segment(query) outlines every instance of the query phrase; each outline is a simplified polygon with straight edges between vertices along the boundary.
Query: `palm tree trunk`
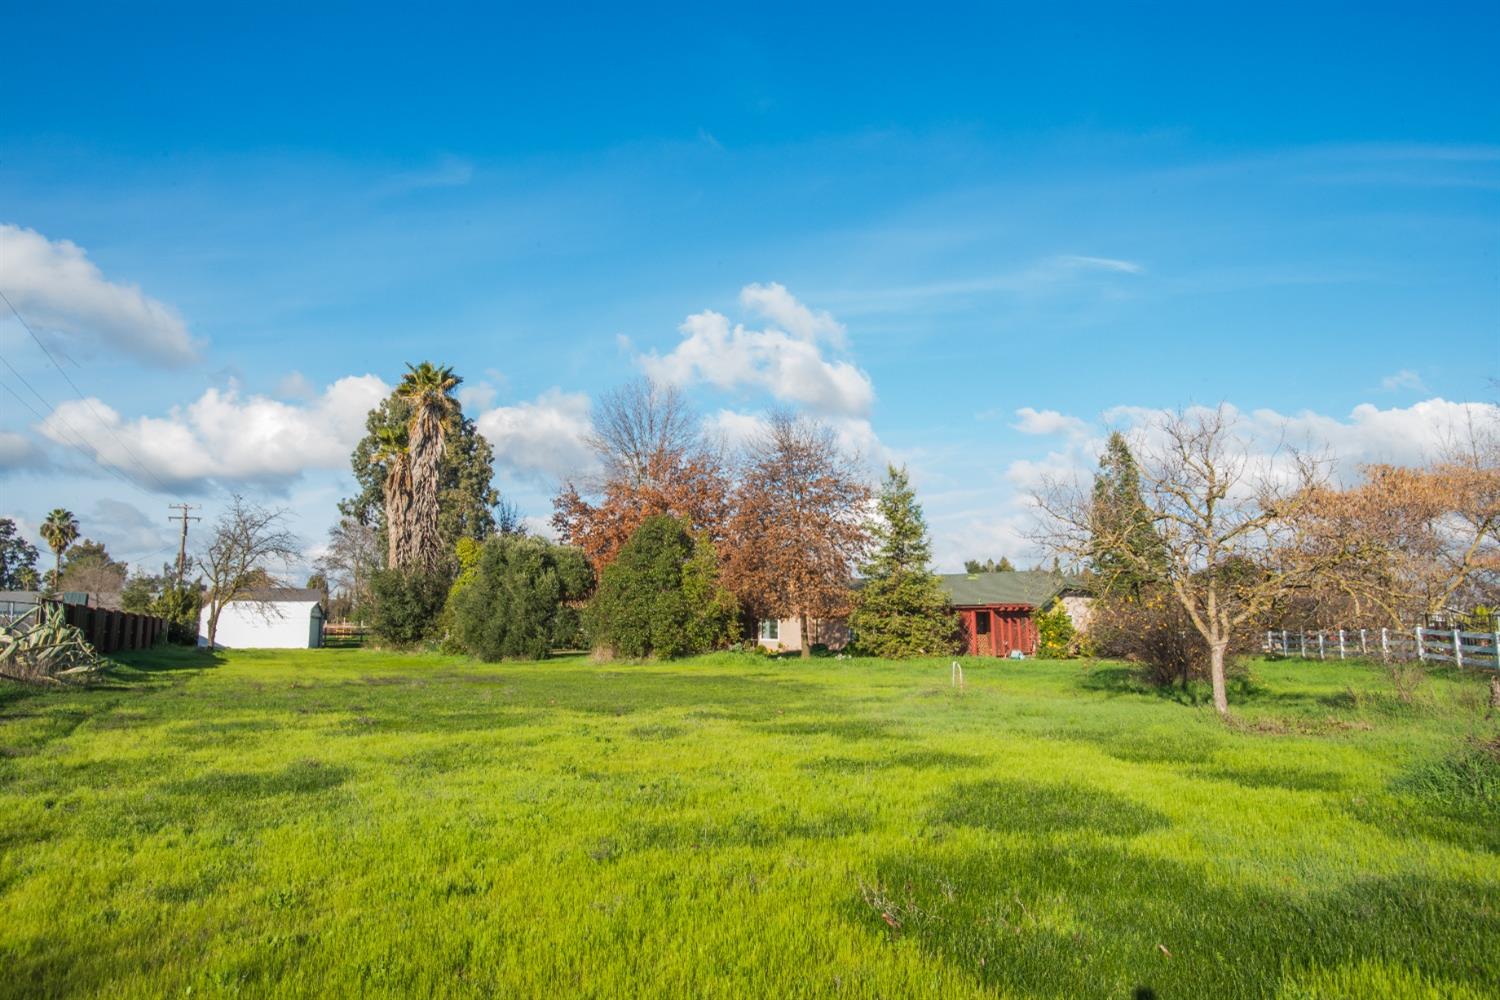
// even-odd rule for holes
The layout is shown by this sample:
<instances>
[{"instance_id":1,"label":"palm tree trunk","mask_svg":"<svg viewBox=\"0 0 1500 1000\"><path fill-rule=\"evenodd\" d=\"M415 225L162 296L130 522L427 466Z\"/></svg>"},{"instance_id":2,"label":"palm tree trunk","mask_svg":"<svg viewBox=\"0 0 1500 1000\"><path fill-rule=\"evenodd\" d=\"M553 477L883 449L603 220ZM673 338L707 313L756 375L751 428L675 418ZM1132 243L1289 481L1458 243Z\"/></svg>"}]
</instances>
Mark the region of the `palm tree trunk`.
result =
<instances>
[{"instance_id":1,"label":"palm tree trunk","mask_svg":"<svg viewBox=\"0 0 1500 1000\"><path fill-rule=\"evenodd\" d=\"M441 422L433 413L422 413L413 422L411 440L411 501L408 538L410 562L427 571L439 569L445 559L438 525L441 464L445 435Z\"/></svg>"}]
</instances>

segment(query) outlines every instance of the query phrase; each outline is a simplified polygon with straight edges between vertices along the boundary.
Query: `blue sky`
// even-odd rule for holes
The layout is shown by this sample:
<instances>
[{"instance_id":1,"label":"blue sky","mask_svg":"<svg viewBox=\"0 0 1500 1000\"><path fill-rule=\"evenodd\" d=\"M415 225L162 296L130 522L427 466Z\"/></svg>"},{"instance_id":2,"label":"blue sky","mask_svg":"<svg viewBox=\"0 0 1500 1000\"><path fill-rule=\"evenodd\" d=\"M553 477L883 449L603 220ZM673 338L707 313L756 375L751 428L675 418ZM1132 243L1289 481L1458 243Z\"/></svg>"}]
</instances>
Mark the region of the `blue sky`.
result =
<instances>
[{"instance_id":1,"label":"blue sky","mask_svg":"<svg viewBox=\"0 0 1500 1000\"><path fill-rule=\"evenodd\" d=\"M497 446L501 487L540 520L557 478L584 461L577 440L591 396L643 370L681 382L711 422L733 438L770 403L800 406L827 419L872 459L908 462L923 492L945 568L968 555L1030 557L1024 495L1041 472L1085 468L1106 425L1130 425L1154 408L1229 401L1262 438L1291 434L1334 447L1350 461L1417 460L1468 402L1493 403L1500 369L1500 11L1479 4L1424 7L935 8L881 14L859 6L738 12L632 8L628 13L379 9L215 14L198 7L27 9L8 16L0 153L0 283L91 402L83 404L14 319L0 319L0 411L0 510L29 526L60 504L131 561L153 564L174 545L165 505L182 497L213 509L229 490L290 506L311 553L349 485L343 462L364 405L415 359L450 362L469 380L466 405Z\"/></svg>"}]
</instances>

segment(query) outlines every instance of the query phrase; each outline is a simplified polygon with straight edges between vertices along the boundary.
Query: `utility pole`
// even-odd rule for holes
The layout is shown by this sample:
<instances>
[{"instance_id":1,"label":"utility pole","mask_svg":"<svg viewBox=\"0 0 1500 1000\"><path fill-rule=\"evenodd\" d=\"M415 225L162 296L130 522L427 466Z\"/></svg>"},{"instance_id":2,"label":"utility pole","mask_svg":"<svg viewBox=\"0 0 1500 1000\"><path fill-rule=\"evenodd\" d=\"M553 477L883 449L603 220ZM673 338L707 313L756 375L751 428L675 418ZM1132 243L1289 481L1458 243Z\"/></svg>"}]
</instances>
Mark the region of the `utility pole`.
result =
<instances>
[{"instance_id":1,"label":"utility pole","mask_svg":"<svg viewBox=\"0 0 1500 1000\"><path fill-rule=\"evenodd\" d=\"M188 515L191 509L199 509L197 505L191 505L183 503L169 505L169 509L178 510L179 514L169 515L168 521L181 521L181 529L179 551L177 562L177 587L182 586L186 568L186 547L188 527L188 520L201 521L201 517Z\"/></svg>"}]
</instances>

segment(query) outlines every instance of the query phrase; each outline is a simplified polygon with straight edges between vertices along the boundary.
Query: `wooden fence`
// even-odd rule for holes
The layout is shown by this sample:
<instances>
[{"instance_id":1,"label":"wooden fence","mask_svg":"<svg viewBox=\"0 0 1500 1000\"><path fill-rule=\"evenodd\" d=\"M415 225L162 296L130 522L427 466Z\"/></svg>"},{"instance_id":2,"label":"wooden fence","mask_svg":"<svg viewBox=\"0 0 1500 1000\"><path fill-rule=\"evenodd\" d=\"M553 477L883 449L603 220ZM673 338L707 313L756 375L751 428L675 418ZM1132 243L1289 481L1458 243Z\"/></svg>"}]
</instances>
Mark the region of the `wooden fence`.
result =
<instances>
[{"instance_id":1,"label":"wooden fence","mask_svg":"<svg viewBox=\"0 0 1500 1000\"><path fill-rule=\"evenodd\" d=\"M119 651L148 648L167 635L168 620L160 617L94 607L78 604L64 604L63 608L67 623L80 629L88 642L103 656Z\"/></svg>"},{"instance_id":2,"label":"wooden fence","mask_svg":"<svg viewBox=\"0 0 1500 1000\"><path fill-rule=\"evenodd\" d=\"M1461 667L1474 667L1500 670L1500 631L1484 632L1416 627L1408 631L1388 629L1286 630L1267 630L1262 650L1268 653L1310 659L1378 659L1384 662L1449 662Z\"/></svg>"}]
</instances>

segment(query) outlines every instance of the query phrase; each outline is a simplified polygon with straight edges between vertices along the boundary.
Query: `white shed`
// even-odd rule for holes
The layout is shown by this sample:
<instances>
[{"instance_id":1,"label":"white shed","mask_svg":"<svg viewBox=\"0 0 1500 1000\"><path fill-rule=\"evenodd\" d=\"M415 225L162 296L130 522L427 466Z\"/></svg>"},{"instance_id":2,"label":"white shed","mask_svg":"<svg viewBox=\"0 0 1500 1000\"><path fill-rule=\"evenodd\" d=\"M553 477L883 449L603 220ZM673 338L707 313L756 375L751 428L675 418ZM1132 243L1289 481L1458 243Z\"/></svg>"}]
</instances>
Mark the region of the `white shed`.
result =
<instances>
[{"instance_id":1,"label":"white shed","mask_svg":"<svg viewBox=\"0 0 1500 1000\"><path fill-rule=\"evenodd\" d=\"M224 606L219 619L215 639L215 648L317 648L323 645L323 627L326 614L322 606L322 591L308 589L278 589L248 591ZM200 612L198 645L208 645L208 606Z\"/></svg>"}]
</instances>

